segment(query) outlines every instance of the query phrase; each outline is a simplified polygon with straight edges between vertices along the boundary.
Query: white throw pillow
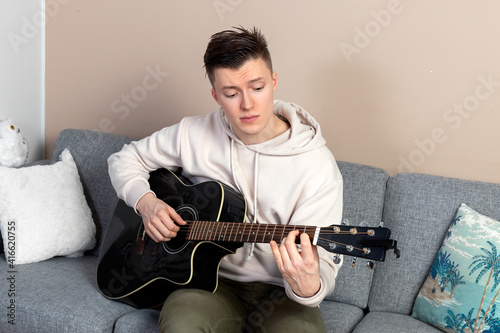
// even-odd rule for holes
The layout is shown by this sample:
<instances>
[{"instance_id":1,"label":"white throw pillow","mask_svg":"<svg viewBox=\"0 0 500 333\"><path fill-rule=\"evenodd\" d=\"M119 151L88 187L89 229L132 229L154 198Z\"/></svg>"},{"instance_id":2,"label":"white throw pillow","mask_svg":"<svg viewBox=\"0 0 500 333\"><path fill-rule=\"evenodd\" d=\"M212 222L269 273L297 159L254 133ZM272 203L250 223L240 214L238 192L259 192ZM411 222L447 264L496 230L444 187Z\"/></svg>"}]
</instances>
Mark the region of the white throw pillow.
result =
<instances>
[{"instance_id":1,"label":"white throw pillow","mask_svg":"<svg viewBox=\"0 0 500 333\"><path fill-rule=\"evenodd\" d=\"M11 265L37 262L57 256L82 256L84 251L94 247L96 228L92 218L91 212L85 198L76 165L70 152L66 149L61 154L59 161L51 165L43 165L27 167L18 169L5 167L0 167L0 222L5 254L7 260Z\"/></svg>"}]
</instances>

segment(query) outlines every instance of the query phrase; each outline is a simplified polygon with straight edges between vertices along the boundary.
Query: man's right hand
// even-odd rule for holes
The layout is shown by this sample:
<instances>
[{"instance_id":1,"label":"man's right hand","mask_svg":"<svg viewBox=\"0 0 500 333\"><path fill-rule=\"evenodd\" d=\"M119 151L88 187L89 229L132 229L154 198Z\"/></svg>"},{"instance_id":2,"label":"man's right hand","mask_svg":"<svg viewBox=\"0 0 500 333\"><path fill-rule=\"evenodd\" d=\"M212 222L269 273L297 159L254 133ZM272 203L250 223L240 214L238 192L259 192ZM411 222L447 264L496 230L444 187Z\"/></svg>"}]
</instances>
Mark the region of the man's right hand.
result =
<instances>
[{"instance_id":1,"label":"man's right hand","mask_svg":"<svg viewBox=\"0 0 500 333\"><path fill-rule=\"evenodd\" d=\"M168 241L177 235L179 229L179 225L185 225L186 223L176 212L173 208L161 200L151 193L147 193L139 200L136 206L136 209L142 217L146 233L156 242L164 241Z\"/></svg>"}]
</instances>

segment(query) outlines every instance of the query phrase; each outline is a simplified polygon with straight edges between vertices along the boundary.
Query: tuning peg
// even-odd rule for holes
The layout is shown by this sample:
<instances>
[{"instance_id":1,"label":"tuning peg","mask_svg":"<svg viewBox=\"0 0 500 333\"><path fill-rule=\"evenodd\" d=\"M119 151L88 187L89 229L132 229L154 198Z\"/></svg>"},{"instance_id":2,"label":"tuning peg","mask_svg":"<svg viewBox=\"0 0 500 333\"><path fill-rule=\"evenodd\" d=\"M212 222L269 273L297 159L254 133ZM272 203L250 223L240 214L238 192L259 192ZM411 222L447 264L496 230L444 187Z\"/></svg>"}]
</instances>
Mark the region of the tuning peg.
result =
<instances>
[{"instance_id":1,"label":"tuning peg","mask_svg":"<svg viewBox=\"0 0 500 333\"><path fill-rule=\"evenodd\" d=\"M349 219L345 218L342 220L342 225L347 226L345 225L349 225Z\"/></svg>"},{"instance_id":2,"label":"tuning peg","mask_svg":"<svg viewBox=\"0 0 500 333\"><path fill-rule=\"evenodd\" d=\"M367 261L367 267L371 270L373 270L375 265L376 264L372 261L371 260Z\"/></svg>"},{"instance_id":3,"label":"tuning peg","mask_svg":"<svg viewBox=\"0 0 500 333\"><path fill-rule=\"evenodd\" d=\"M383 227L384 223L382 220L379 224L379 227Z\"/></svg>"},{"instance_id":4,"label":"tuning peg","mask_svg":"<svg viewBox=\"0 0 500 333\"><path fill-rule=\"evenodd\" d=\"M341 260L338 254L335 254L333 257L333 262L336 264L340 264Z\"/></svg>"},{"instance_id":5,"label":"tuning peg","mask_svg":"<svg viewBox=\"0 0 500 333\"><path fill-rule=\"evenodd\" d=\"M363 222L362 220L360 224L359 222L359 226L362 227L367 227L368 225L368 223L367 222L363 220Z\"/></svg>"}]
</instances>

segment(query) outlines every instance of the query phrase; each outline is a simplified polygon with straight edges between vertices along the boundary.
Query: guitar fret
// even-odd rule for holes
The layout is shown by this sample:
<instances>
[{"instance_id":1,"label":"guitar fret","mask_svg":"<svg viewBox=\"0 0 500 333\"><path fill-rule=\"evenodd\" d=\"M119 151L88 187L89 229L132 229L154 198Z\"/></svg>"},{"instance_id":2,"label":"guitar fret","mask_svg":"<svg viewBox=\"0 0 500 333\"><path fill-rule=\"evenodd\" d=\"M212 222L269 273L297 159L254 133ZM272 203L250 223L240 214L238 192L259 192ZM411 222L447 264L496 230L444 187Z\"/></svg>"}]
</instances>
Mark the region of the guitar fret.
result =
<instances>
[{"instance_id":1,"label":"guitar fret","mask_svg":"<svg viewBox=\"0 0 500 333\"><path fill-rule=\"evenodd\" d=\"M221 240L221 238L224 242L227 232L227 223L225 222L219 222L219 224L223 224L221 226L221 231L223 231L223 235L222 232L219 234L219 240Z\"/></svg>"},{"instance_id":2,"label":"guitar fret","mask_svg":"<svg viewBox=\"0 0 500 333\"><path fill-rule=\"evenodd\" d=\"M190 235L190 239L193 240L197 239L197 235L198 229L199 224L195 221L193 221L192 224L193 225L191 234Z\"/></svg>"},{"instance_id":3,"label":"guitar fret","mask_svg":"<svg viewBox=\"0 0 500 333\"><path fill-rule=\"evenodd\" d=\"M257 229L255 233L255 237L254 238L253 243L257 243L257 237L259 233L260 228L260 224L257 224Z\"/></svg>"},{"instance_id":4,"label":"guitar fret","mask_svg":"<svg viewBox=\"0 0 500 333\"><path fill-rule=\"evenodd\" d=\"M224 237L223 235L222 239L225 240L227 234L228 228L228 223L224 222L219 222L223 224L223 228L225 232L224 233Z\"/></svg>"},{"instance_id":5,"label":"guitar fret","mask_svg":"<svg viewBox=\"0 0 500 333\"><path fill-rule=\"evenodd\" d=\"M225 224L224 228L225 226L225 231L223 239L226 240L227 238L228 233L229 229L229 227L233 225L233 223L223 223ZM229 235L231 234L229 231Z\"/></svg>"},{"instance_id":6,"label":"guitar fret","mask_svg":"<svg viewBox=\"0 0 500 333\"><path fill-rule=\"evenodd\" d=\"M245 242L249 243L251 242L250 239L251 236L255 234L255 231L253 231L254 226L257 226L257 230L259 225L257 224L250 224L250 230L248 232L247 241Z\"/></svg>"},{"instance_id":7,"label":"guitar fret","mask_svg":"<svg viewBox=\"0 0 500 333\"><path fill-rule=\"evenodd\" d=\"M197 231L197 235L196 239L198 240L202 239L203 235L203 230L204 226L203 224L198 222L199 226Z\"/></svg>"},{"instance_id":8,"label":"guitar fret","mask_svg":"<svg viewBox=\"0 0 500 333\"><path fill-rule=\"evenodd\" d=\"M211 229L214 231L213 232L212 239L213 240L215 241L218 237L219 234L220 236L219 225L221 223L214 222L213 224L212 222L212 227L216 227Z\"/></svg>"},{"instance_id":9,"label":"guitar fret","mask_svg":"<svg viewBox=\"0 0 500 333\"><path fill-rule=\"evenodd\" d=\"M271 236L271 240L272 239L278 242L280 242L276 240L275 235L277 227L277 225L274 225L274 229Z\"/></svg>"},{"instance_id":10,"label":"guitar fret","mask_svg":"<svg viewBox=\"0 0 500 333\"><path fill-rule=\"evenodd\" d=\"M203 223L205 227L204 226L205 232L203 239L210 240L211 232L211 228L210 223Z\"/></svg>"},{"instance_id":11,"label":"guitar fret","mask_svg":"<svg viewBox=\"0 0 500 333\"><path fill-rule=\"evenodd\" d=\"M243 242L243 237L245 234L246 225L247 227L248 223L247 223L242 224L244 225L243 227L243 231L240 232L241 234L240 242Z\"/></svg>"},{"instance_id":12,"label":"guitar fret","mask_svg":"<svg viewBox=\"0 0 500 333\"><path fill-rule=\"evenodd\" d=\"M267 232L268 224L266 224L266 227L263 234L262 242L265 243L265 239Z\"/></svg>"},{"instance_id":13,"label":"guitar fret","mask_svg":"<svg viewBox=\"0 0 500 333\"><path fill-rule=\"evenodd\" d=\"M207 239L210 240L214 241L215 239L214 224L212 222L208 222L207 224L208 228L207 227L208 232Z\"/></svg>"},{"instance_id":14,"label":"guitar fret","mask_svg":"<svg viewBox=\"0 0 500 333\"><path fill-rule=\"evenodd\" d=\"M193 240L197 239L198 225L199 224L195 221L191 221L190 223L192 226L189 239L192 240Z\"/></svg>"},{"instance_id":15,"label":"guitar fret","mask_svg":"<svg viewBox=\"0 0 500 333\"><path fill-rule=\"evenodd\" d=\"M187 232L186 235L186 240L192 240L192 234L194 226L194 223L189 221L188 220L188 224L185 227Z\"/></svg>"},{"instance_id":16,"label":"guitar fret","mask_svg":"<svg viewBox=\"0 0 500 333\"><path fill-rule=\"evenodd\" d=\"M233 231L235 223L231 223L231 229L229 237L229 241L232 235L233 235Z\"/></svg>"},{"instance_id":17,"label":"guitar fret","mask_svg":"<svg viewBox=\"0 0 500 333\"><path fill-rule=\"evenodd\" d=\"M194 240L198 239L199 225L200 224L196 221L194 221L192 222L193 226L193 232L192 230L191 235L190 239L192 240Z\"/></svg>"},{"instance_id":18,"label":"guitar fret","mask_svg":"<svg viewBox=\"0 0 500 333\"><path fill-rule=\"evenodd\" d=\"M203 227L202 238L200 239L209 239L208 237L210 233L210 231L208 223L203 223Z\"/></svg>"},{"instance_id":19,"label":"guitar fret","mask_svg":"<svg viewBox=\"0 0 500 333\"><path fill-rule=\"evenodd\" d=\"M235 234L234 235L234 241L236 241L236 238L239 232L240 225L244 223L238 223L237 229Z\"/></svg>"},{"instance_id":20,"label":"guitar fret","mask_svg":"<svg viewBox=\"0 0 500 333\"><path fill-rule=\"evenodd\" d=\"M246 242L248 243L250 238L250 234L252 230L253 226L253 224L250 224L250 229L247 233L247 238Z\"/></svg>"},{"instance_id":21,"label":"guitar fret","mask_svg":"<svg viewBox=\"0 0 500 333\"><path fill-rule=\"evenodd\" d=\"M215 228L214 233L214 240L220 240L220 238L223 226L223 223L219 222L215 222L217 223L214 223Z\"/></svg>"},{"instance_id":22,"label":"guitar fret","mask_svg":"<svg viewBox=\"0 0 500 333\"><path fill-rule=\"evenodd\" d=\"M198 240L203 240L205 236L206 230L206 224L200 222L200 231Z\"/></svg>"},{"instance_id":23,"label":"guitar fret","mask_svg":"<svg viewBox=\"0 0 500 333\"><path fill-rule=\"evenodd\" d=\"M214 222L212 226L214 227L213 230L213 240L215 241L219 239L220 237L222 227L222 223L218 222Z\"/></svg>"},{"instance_id":24,"label":"guitar fret","mask_svg":"<svg viewBox=\"0 0 500 333\"><path fill-rule=\"evenodd\" d=\"M220 240L224 241L225 239L225 234L227 231L227 226L225 222L219 222L217 223L220 228L220 230L218 232L218 238L219 242Z\"/></svg>"}]
</instances>

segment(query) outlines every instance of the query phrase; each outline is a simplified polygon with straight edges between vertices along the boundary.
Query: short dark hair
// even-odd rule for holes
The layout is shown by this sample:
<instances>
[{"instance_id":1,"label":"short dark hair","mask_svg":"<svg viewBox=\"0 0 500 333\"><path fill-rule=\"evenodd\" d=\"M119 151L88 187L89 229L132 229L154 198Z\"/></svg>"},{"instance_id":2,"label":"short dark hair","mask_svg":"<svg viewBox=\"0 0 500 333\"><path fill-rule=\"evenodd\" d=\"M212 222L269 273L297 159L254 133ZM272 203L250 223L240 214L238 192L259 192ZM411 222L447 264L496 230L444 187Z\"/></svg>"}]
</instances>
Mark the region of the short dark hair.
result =
<instances>
[{"instance_id":1,"label":"short dark hair","mask_svg":"<svg viewBox=\"0 0 500 333\"><path fill-rule=\"evenodd\" d=\"M271 72L273 71L271 57L270 53L267 46L267 42L263 34L256 28L249 30L242 27L233 27L234 30L225 30L212 35L204 55L204 66L207 74L212 85L215 83L214 70L218 68L222 68L239 69L246 61L259 58L263 59Z\"/></svg>"}]
</instances>

